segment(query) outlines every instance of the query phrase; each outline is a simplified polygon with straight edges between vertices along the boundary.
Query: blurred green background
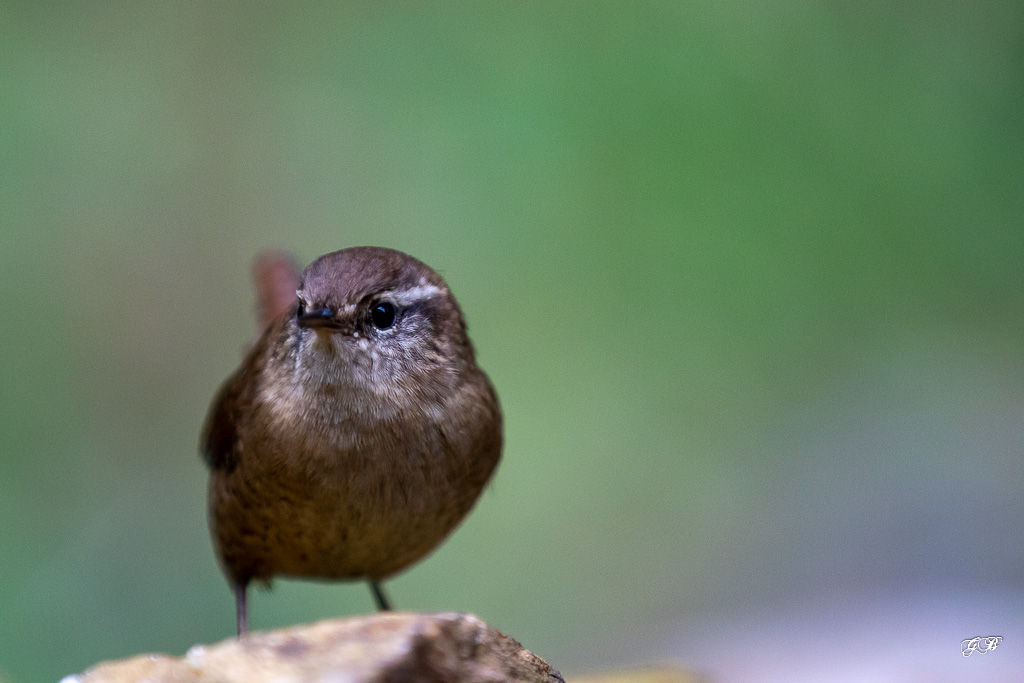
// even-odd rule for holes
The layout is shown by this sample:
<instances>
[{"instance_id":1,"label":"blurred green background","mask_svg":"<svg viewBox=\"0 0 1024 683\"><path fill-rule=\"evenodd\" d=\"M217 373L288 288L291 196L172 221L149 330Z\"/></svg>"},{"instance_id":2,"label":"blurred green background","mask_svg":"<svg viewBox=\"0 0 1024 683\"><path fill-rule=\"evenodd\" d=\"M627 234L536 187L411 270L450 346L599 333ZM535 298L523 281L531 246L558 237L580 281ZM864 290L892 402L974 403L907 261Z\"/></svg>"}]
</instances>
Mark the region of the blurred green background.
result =
<instances>
[{"instance_id":1,"label":"blurred green background","mask_svg":"<svg viewBox=\"0 0 1024 683\"><path fill-rule=\"evenodd\" d=\"M263 248L286 247L304 261L345 246L376 244L405 250L443 272L463 305L481 361L497 387L506 414L507 448L496 480L462 528L435 554L389 584L394 601L403 609L474 611L569 673L696 654L669 636L677 626L830 593L925 589L952 598L969 586L1022 595L1024 450L1024 9L1020 2L616 2L418 3L0 2L0 416L0 680L53 680L97 661L223 639L234 631L232 598L213 559L205 523L205 472L195 450L207 402L255 333L250 261ZM280 581L252 601L252 624L261 629L372 610L366 587Z\"/></svg>"}]
</instances>

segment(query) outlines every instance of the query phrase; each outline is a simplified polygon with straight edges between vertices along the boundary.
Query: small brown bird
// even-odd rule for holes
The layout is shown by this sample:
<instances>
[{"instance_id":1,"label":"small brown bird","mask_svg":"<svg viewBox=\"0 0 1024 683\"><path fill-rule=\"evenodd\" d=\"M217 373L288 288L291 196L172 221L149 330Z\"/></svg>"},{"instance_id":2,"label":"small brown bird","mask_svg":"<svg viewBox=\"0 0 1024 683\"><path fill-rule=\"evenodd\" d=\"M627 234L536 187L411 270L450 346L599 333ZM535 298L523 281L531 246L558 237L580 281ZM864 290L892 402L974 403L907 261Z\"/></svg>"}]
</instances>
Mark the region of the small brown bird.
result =
<instances>
[{"instance_id":1,"label":"small brown bird","mask_svg":"<svg viewBox=\"0 0 1024 683\"><path fill-rule=\"evenodd\" d=\"M472 507L498 463L502 446L502 418L495 391L476 361L461 310L442 277L425 264L399 251L359 246L318 257L303 273L294 305L273 320L213 402L202 434L201 451L210 468L209 513L212 537L225 574L236 594L238 635L247 633L246 594L250 581L269 583L274 575L334 580L368 579L378 608L391 609L379 583L421 559L439 544Z\"/></svg>"}]
</instances>

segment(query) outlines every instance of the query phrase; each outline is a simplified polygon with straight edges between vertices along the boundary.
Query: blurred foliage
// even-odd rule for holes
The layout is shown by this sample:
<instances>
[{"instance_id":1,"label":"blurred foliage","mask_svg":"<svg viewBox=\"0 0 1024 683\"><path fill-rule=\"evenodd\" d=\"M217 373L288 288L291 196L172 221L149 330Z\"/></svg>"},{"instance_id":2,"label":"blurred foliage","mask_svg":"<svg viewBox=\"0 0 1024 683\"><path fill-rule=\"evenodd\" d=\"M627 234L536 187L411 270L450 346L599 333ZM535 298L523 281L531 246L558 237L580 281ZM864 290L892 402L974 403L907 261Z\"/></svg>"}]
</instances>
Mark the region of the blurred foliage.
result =
<instances>
[{"instance_id":1,"label":"blurred foliage","mask_svg":"<svg viewBox=\"0 0 1024 683\"><path fill-rule=\"evenodd\" d=\"M249 264L259 249L288 247L305 260L344 246L376 244L403 249L442 271L461 300L483 365L498 387L508 421L505 460L494 485L464 526L433 556L390 584L402 609L474 611L566 671L657 656L660 628L724 610L835 587L976 582L1020 587L1024 420L1024 228L1024 6L1016 2L842 2L202 3L0 2L0 280L6 323L0 330L0 670L14 682L54 679L100 660L147 651L173 652L232 634L232 601L210 552L205 526L205 473L194 450L208 400L254 334ZM255 629L371 610L365 587L280 582L252 602Z\"/></svg>"}]
</instances>

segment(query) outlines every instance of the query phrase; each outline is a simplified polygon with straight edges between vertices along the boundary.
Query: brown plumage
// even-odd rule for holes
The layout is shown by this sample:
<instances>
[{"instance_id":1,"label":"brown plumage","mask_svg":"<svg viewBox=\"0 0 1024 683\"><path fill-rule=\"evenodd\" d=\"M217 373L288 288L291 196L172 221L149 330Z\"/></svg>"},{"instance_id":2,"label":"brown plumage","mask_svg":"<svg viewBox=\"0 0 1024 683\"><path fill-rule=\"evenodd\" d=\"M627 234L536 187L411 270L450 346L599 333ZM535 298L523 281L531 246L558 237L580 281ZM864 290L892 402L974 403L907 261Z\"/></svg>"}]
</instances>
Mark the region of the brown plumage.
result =
<instances>
[{"instance_id":1,"label":"brown plumage","mask_svg":"<svg viewBox=\"0 0 1024 683\"><path fill-rule=\"evenodd\" d=\"M209 496L211 532L224 572L236 592L239 634L246 632L246 588L251 581L269 582L274 575L323 579L368 579L380 608L389 608L378 583L416 562L436 547L470 510L497 465L502 445L502 420L496 396L485 374L477 366L461 311L441 276L420 261L395 250L363 246L330 253L314 261L303 273L297 300L290 310L274 319L214 401L202 435L202 453L211 470Z\"/></svg>"}]
</instances>

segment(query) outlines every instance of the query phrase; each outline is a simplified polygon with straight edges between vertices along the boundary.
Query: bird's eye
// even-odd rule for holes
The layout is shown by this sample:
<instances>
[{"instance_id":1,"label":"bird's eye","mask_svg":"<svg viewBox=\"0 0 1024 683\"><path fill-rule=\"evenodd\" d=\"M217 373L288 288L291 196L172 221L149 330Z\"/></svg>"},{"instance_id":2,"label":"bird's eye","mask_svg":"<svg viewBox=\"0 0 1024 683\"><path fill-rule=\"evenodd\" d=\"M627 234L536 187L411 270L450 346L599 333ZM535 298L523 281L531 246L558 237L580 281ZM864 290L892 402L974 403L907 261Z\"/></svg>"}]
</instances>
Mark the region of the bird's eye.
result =
<instances>
[{"instance_id":1,"label":"bird's eye","mask_svg":"<svg viewBox=\"0 0 1024 683\"><path fill-rule=\"evenodd\" d=\"M370 313L370 318L373 325L377 328L382 330L390 328L395 323L396 317L396 310L394 305L389 302L381 302L372 306Z\"/></svg>"},{"instance_id":2,"label":"bird's eye","mask_svg":"<svg viewBox=\"0 0 1024 683\"><path fill-rule=\"evenodd\" d=\"M305 304L303 300L299 299L296 313L296 317L300 317L305 314Z\"/></svg>"}]
</instances>

